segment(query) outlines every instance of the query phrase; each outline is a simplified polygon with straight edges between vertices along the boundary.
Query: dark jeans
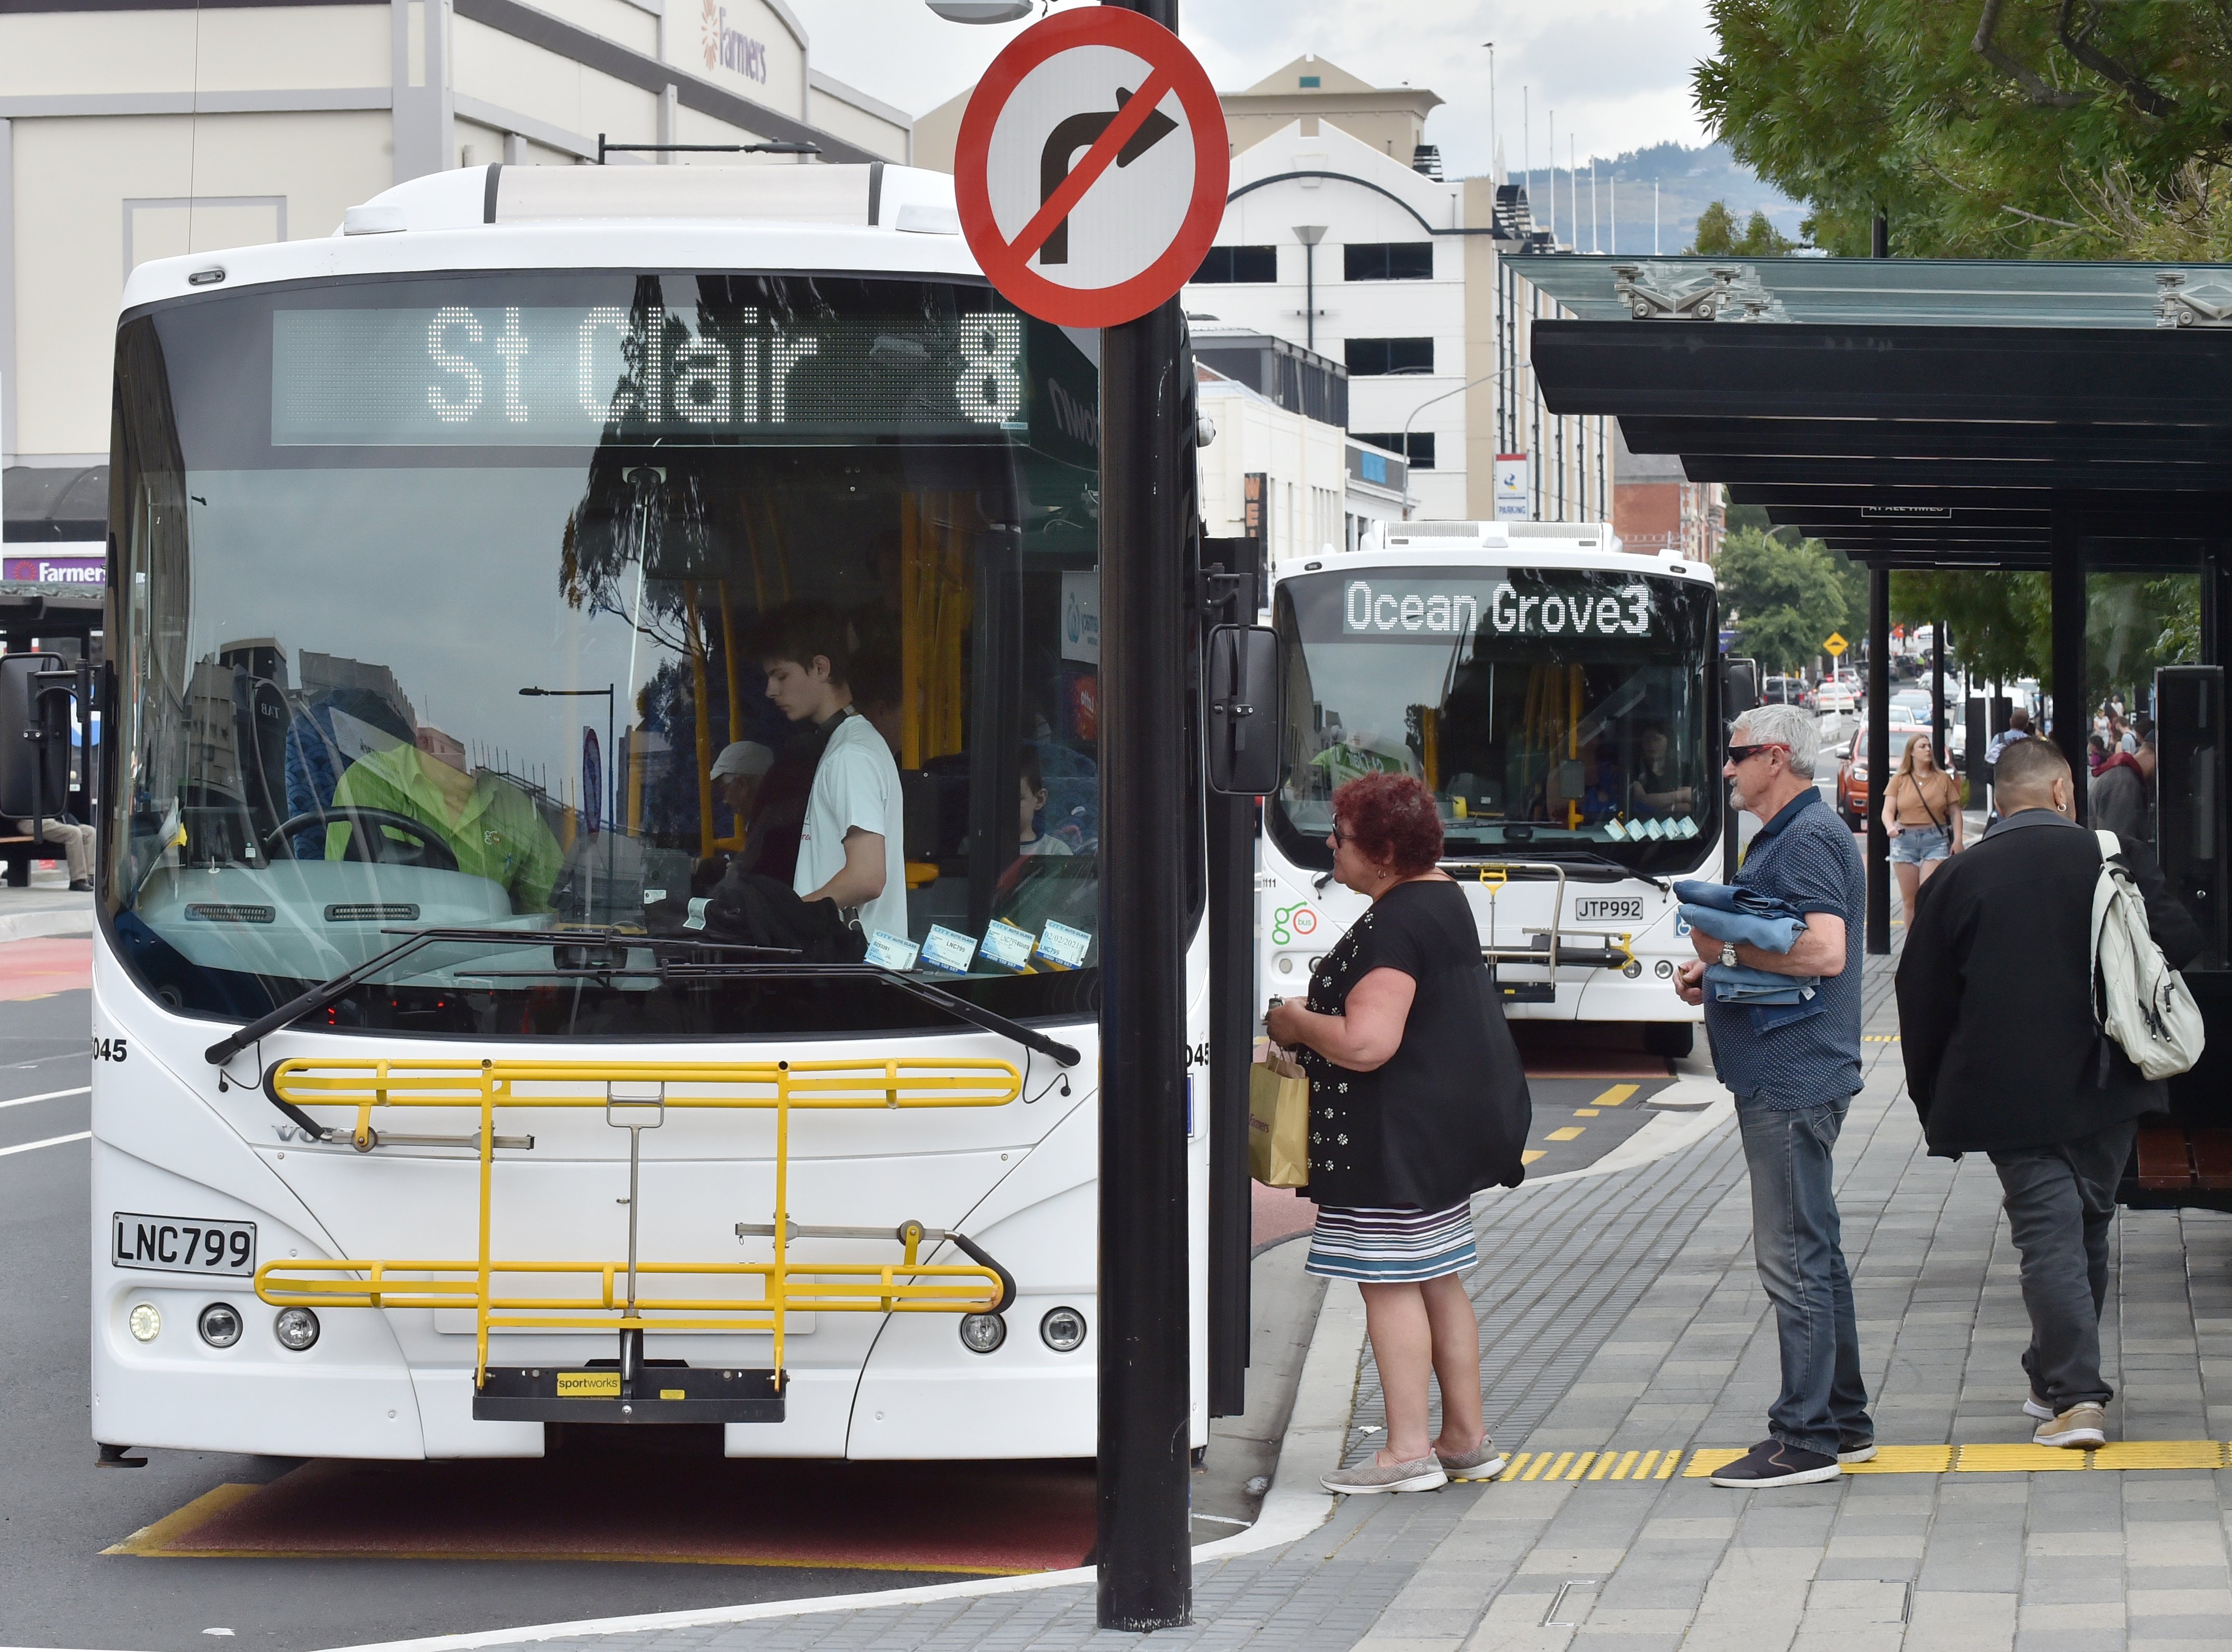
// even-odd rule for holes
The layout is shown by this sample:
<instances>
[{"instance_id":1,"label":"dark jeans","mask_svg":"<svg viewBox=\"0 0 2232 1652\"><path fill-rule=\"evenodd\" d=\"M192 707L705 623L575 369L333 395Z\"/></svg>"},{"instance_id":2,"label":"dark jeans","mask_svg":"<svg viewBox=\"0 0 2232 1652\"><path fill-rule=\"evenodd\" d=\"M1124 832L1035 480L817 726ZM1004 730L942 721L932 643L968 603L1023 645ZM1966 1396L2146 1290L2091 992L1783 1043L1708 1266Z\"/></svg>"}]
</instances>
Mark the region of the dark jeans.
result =
<instances>
[{"instance_id":1,"label":"dark jeans","mask_svg":"<svg viewBox=\"0 0 2232 1652\"><path fill-rule=\"evenodd\" d=\"M1833 1456L1841 1439L1872 1439L1873 1428L1860 1375L1853 1297L1840 1247L1840 1224L1833 1189L1833 1152L1849 1105L1849 1098L1805 1109L1777 1111L1739 1099L1737 1111L1750 1177L1756 1267L1778 1317L1782 1389L1768 1416L1770 1434L1787 1445Z\"/></svg>"},{"instance_id":2,"label":"dark jeans","mask_svg":"<svg viewBox=\"0 0 2232 1652\"><path fill-rule=\"evenodd\" d=\"M2034 1335L2021 1359L2034 1393L2059 1415L2081 1403L2107 1403L2113 1391L2101 1378L2099 1324L2106 1293L2108 1244L2117 1186L2130 1154L2137 1126L2129 1120L2089 1136L2052 1146L1990 1153L2003 1186L2011 1235L2021 1256L2021 1286Z\"/></svg>"}]
</instances>

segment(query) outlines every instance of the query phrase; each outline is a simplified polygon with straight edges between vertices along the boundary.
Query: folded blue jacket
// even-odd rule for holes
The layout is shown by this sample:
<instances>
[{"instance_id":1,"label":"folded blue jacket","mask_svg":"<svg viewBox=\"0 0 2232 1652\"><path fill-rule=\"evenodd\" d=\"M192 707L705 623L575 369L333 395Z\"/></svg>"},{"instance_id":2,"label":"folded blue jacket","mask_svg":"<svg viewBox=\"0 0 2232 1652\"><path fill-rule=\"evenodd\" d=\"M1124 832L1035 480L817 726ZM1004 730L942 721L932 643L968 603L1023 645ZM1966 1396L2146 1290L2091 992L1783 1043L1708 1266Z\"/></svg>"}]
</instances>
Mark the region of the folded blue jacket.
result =
<instances>
[{"instance_id":1,"label":"folded blue jacket","mask_svg":"<svg viewBox=\"0 0 2232 1652\"><path fill-rule=\"evenodd\" d=\"M1801 918L1784 917L1766 917L1749 912L1730 910L1685 902L1677 909L1680 920L1716 940L1753 945L1768 951L1786 954L1806 927Z\"/></svg>"},{"instance_id":2,"label":"folded blue jacket","mask_svg":"<svg viewBox=\"0 0 2232 1652\"><path fill-rule=\"evenodd\" d=\"M1706 880L1677 880L1672 887L1677 898L1682 903L1770 918L1781 917L1797 918L1802 925L1804 915L1785 900L1742 885L1720 884Z\"/></svg>"},{"instance_id":3,"label":"folded blue jacket","mask_svg":"<svg viewBox=\"0 0 2232 1652\"><path fill-rule=\"evenodd\" d=\"M1711 938L1786 954L1806 927L1802 915L1788 902L1749 888L1701 880L1678 880L1674 888L1682 904L1679 919ZM1716 1003L1788 1006L1806 1003L1815 995L1819 977L1788 975L1738 965L1730 966L1710 964L1704 977Z\"/></svg>"},{"instance_id":4,"label":"folded blue jacket","mask_svg":"<svg viewBox=\"0 0 2232 1652\"><path fill-rule=\"evenodd\" d=\"M1705 977L1716 1002L1751 1005L1796 1005L1814 998L1819 978L1783 975L1740 965L1726 966L1716 963L1708 966Z\"/></svg>"}]
</instances>

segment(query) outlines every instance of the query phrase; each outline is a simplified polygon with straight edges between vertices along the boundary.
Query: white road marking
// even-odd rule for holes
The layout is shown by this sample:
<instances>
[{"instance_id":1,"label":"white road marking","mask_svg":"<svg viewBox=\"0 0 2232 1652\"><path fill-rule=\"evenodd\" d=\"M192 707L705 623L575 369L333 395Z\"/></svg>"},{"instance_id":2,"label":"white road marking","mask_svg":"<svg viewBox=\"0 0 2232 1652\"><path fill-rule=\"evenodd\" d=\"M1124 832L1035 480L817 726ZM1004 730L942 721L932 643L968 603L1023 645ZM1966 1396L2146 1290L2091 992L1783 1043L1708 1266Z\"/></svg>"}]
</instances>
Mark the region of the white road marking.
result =
<instances>
[{"instance_id":1,"label":"white road marking","mask_svg":"<svg viewBox=\"0 0 2232 1652\"><path fill-rule=\"evenodd\" d=\"M89 1140L91 1133L88 1130L0 1149L0 1157L23 1153L56 1145Z\"/></svg>"},{"instance_id":2,"label":"white road marking","mask_svg":"<svg viewBox=\"0 0 2232 1652\"><path fill-rule=\"evenodd\" d=\"M0 1110L33 1103L89 1094L90 1085L0 1100Z\"/></svg>"}]
</instances>

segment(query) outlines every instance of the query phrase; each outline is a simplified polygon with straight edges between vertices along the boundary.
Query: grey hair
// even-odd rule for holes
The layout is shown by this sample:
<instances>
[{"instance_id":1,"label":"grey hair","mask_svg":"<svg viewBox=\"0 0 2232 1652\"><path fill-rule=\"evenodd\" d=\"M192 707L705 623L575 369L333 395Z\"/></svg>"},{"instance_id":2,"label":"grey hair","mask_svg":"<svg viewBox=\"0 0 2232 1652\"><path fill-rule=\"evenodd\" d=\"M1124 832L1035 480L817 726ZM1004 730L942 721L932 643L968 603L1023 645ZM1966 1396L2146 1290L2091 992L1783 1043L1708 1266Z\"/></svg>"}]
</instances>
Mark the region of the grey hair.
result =
<instances>
[{"instance_id":1,"label":"grey hair","mask_svg":"<svg viewBox=\"0 0 2232 1652\"><path fill-rule=\"evenodd\" d=\"M1732 730L1732 743L1772 743L1788 746L1790 771L1802 778L1810 779L1814 775L1819 743L1818 722L1814 715L1796 705L1771 704L1756 707L1739 716Z\"/></svg>"}]
</instances>

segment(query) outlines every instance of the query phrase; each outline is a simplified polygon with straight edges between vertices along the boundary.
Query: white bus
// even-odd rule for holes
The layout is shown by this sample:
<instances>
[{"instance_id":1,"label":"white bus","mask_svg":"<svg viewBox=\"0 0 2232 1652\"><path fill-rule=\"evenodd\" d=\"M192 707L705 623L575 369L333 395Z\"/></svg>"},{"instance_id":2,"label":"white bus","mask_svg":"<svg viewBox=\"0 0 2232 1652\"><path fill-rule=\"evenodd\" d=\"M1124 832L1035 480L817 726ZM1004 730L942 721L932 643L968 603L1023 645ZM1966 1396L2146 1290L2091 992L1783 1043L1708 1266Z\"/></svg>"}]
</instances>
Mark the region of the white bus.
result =
<instances>
[{"instance_id":1,"label":"white bus","mask_svg":"<svg viewBox=\"0 0 2232 1652\"><path fill-rule=\"evenodd\" d=\"M1095 1449L1098 781L1097 612L1097 337L1028 321L991 293L956 231L950 178L896 166L479 167L411 181L351 211L336 236L143 263L129 278L118 337L105 824L94 982L92 1426L101 1446L401 1459L542 1454L552 1424L719 1423L729 1455L868 1458L1090 1456ZM904 839L905 891L887 881L872 936L801 930L783 844L872 819ZM1206 1105L1189 1123L1193 1290L1171 1313L1193 1349L1193 1444L1204 1441ZM791 722L762 683L798 639L851 689L850 727ZM1189 1047L1205 1060L1204 867L1173 866L1194 913ZM841 737L854 780L825 817L810 787Z\"/></svg>"},{"instance_id":2,"label":"white bus","mask_svg":"<svg viewBox=\"0 0 2232 1652\"><path fill-rule=\"evenodd\" d=\"M1720 875L1723 805L1714 580L1707 565L1618 550L1608 525L1398 521L1374 525L1355 551L1279 563L1270 604L1286 669L1284 784L1265 804L1257 908L1260 978L1266 1000L1305 991L1310 967L1364 909L1365 900L1332 882L1331 796L1339 784L1376 770L1419 776L1441 800L1447 870L1466 884L1509 1015L1515 1020L1639 1023L1652 1053L1686 1054L1702 1013L1678 1001L1667 978L1695 949L1678 928L1673 879Z\"/></svg>"}]
</instances>

